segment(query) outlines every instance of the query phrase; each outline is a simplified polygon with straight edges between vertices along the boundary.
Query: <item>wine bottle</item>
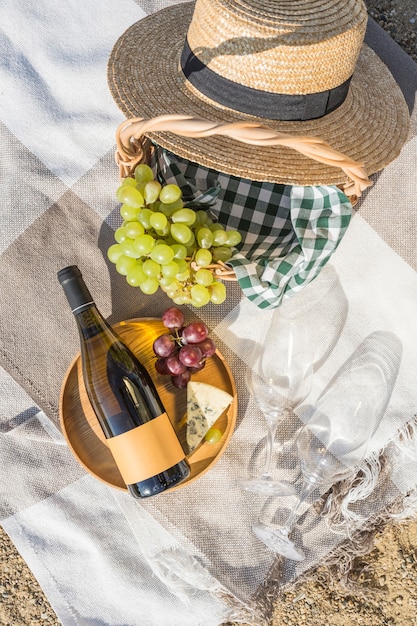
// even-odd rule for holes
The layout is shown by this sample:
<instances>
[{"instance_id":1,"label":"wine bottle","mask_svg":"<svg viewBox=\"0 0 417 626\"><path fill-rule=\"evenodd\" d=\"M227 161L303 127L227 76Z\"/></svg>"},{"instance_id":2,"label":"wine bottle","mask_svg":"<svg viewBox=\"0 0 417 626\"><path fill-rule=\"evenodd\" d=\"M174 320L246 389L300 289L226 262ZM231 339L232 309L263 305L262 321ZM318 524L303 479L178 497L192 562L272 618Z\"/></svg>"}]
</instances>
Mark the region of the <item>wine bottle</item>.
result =
<instances>
[{"instance_id":1,"label":"wine bottle","mask_svg":"<svg viewBox=\"0 0 417 626\"><path fill-rule=\"evenodd\" d=\"M190 470L185 454L152 380L148 372L135 355L105 320L98 310L77 266L69 266L58 271L58 277L76 320L80 337L83 379L90 402L106 438L107 443L129 492L137 499L158 494L178 484L189 476Z\"/></svg>"}]
</instances>

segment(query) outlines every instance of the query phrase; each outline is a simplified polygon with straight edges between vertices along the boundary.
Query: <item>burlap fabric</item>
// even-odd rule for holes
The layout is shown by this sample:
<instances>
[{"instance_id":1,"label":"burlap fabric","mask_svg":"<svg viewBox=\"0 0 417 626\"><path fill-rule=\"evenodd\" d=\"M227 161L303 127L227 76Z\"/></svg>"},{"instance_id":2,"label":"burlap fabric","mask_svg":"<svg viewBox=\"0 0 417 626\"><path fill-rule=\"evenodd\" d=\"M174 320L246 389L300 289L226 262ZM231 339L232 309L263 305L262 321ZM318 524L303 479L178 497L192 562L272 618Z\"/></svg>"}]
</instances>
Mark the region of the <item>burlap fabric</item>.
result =
<instances>
[{"instance_id":1,"label":"burlap fabric","mask_svg":"<svg viewBox=\"0 0 417 626\"><path fill-rule=\"evenodd\" d=\"M117 218L114 130L122 118L107 91L105 65L114 40L144 13L132 0L104 0L99 7L73 0L61 6L49 0L34 3L5 1L0 8L0 23L3 32L0 51L2 184L1 227L1 377L2 407L0 424L1 522L32 569L64 625L149 626L219 625L230 616L259 626L270 616L271 602L281 588L324 559L348 537L349 529L371 524L374 515L388 515L393 502L402 516L416 511L415 499L417 451L413 433L417 401L415 384L417 332L416 325L417 280L415 191L416 187L416 116L414 111L412 133L399 159L375 178L375 185L365 194L339 248L319 277L292 300L310 328L316 351L314 386L307 403L313 403L333 374L365 339L374 333L394 333L403 346L401 365L391 399L375 438L361 491L347 490L348 510L326 498L324 518L318 516L312 500L307 504L294 535L308 555L306 561L297 565L277 559L253 536L249 525L265 512L266 499L241 492L235 480L260 464L264 424L248 395L242 376L250 346L260 340L273 314L259 309L243 297L238 285L228 285L229 297L224 305L199 310L234 372L239 398L237 428L222 460L196 483L177 492L140 505L121 492L108 488L84 472L66 447L58 424L58 400L62 379L79 345L76 331L55 275L65 264L79 264L101 310L110 321L160 314L169 302L163 298L141 297L115 274L105 256ZM413 110L417 83L417 66L374 24L370 23L368 40L396 75ZM277 474L293 481L300 476L291 436L304 415L289 420L279 434L286 444L285 453L277 462ZM142 2L142 8L149 12L169 3ZM391 469L385 475L378 464L381 451ZM279 500L276 507L283 512L293 501ZM281 314L295 314L284 304Z\"/></svg>"}]
</instances>

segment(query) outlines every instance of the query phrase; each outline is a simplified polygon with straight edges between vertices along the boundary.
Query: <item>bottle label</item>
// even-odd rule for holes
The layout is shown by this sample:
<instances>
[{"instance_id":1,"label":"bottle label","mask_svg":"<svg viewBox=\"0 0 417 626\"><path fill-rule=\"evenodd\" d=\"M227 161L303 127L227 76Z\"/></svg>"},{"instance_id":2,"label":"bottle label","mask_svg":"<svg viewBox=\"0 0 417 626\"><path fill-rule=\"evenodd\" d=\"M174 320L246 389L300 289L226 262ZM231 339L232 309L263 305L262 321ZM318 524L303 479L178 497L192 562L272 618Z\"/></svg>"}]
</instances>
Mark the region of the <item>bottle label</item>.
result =
<instances>
[{"instance_id":1,"label":"bottle label","mask_svg":"<svg viewBox=\"0 0 417 626\"><path fill-rule=\"evenodd\" d=\"M159 416L144 424L114 437L109 438L106 442L112 454L124 481L128 485L143 481L160 473L172 467L185 458L185 453L177 437L170 420L165 412Z\"/></svg>"}]
</instances>

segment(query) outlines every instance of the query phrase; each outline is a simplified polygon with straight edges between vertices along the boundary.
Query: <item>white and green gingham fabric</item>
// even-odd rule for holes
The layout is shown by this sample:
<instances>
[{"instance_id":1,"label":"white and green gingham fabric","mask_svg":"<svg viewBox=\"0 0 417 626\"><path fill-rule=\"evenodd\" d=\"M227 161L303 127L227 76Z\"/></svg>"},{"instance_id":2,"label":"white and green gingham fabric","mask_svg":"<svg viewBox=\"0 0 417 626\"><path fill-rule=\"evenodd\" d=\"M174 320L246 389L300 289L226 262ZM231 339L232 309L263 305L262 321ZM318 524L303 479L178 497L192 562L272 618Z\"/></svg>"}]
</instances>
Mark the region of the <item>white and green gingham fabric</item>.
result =
<instances>
[{"instance_id":1,"label":"white and green gingham fabric","mask_svg":"<svg viewBox=\"0 0 417 626\"><path fill-rule=\"evenodd\" d=\"M260 308L264 309L277 307L313 280L328 261L344 236L352 215L352 205L344 193L335 186L309 186L276 184L267 182L257 182L217 172L181 158L157 146L155 151L153 165L162 181L175 182L182 188L186 205L200 205L209 209L216 219L226 227L241 232L242 240L228 264L233 267L240 286L245 296Z\"/></svg>"}]
</instances>

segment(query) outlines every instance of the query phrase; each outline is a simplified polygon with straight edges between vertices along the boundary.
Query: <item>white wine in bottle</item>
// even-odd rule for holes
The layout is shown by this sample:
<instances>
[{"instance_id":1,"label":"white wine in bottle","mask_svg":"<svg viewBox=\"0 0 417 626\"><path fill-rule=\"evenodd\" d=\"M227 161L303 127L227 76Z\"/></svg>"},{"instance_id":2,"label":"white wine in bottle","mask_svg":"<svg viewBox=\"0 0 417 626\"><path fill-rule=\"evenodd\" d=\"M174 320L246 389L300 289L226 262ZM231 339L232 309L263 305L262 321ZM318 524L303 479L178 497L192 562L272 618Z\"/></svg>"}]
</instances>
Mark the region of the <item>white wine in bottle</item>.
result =
<instances>
[{"instance_id":1,"label":"white wine in bottle","mask_svg":"<svg viewBox=\"0 0 417 626\"><path fill-rule=\"evenodd\" d=\"M85 387L91 404L107 440L107 444L130 493L137 498L155 495L177 485L189 476L190 470L185 454L152 380L148 372L135 355L105 320L98 310L77 266L70 266L58 271L58 279L63 289L75 318L80 336L82 368Z\"/></svg>"}]
</instances>

